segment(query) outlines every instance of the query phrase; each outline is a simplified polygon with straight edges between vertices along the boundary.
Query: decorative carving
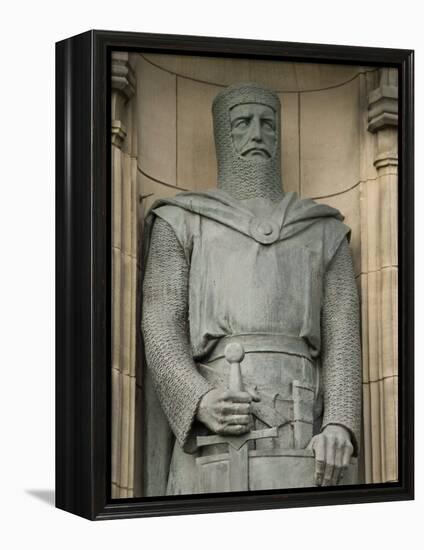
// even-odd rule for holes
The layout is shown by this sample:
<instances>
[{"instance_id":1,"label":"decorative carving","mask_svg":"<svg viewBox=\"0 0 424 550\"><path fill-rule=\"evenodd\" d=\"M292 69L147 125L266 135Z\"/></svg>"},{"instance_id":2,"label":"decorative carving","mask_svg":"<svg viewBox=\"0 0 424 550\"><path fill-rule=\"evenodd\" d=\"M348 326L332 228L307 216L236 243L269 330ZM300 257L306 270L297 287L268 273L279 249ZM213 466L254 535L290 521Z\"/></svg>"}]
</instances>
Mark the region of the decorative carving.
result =
<instances>
[{"instance_id":1,"label":"decorative carving","mask_svg":"<svg viewBox=\"0 0 424 550\"><path fill-rule=\"evenodd\" d=\"M398 123L398 78L397 69L385 68L380 69L380 80L379 87L370 93L368 99L368 130L374 133L391 126L397 127Z\"/></svg>"},{"instance_id":2,"label":"decorative carving","mask_svg":"<svg viewBox=\"0 0 424 550\"><path fill-rule=\"evenodd\" d=\"M111 109L112 112L111 135L112 144L121 148L127 135L127 130L123 120L125 117L125 106L129 99L134 96L136 87L135 88L136 79L135 74L129 63L129 54L126 52L112 52L111 78L112 86Z\"/></svg>"},{"instance_id":3,"label":"decorative carving","mask_svg":"<svg viewBox=\"0 0 424 550\"><path fill-rule=\"evenodd\" d=\"M134 71L129 63L129 54L126 52L113 52L112 55L111 74L112 90L121 92L128 101L135 93L136 87L136 79Z\"/></svg>"},{"instance_id":4,"label":"decorative carving","mask_svg":"<svg viewBox=\"0 0 424 550\"><path fill-rule=\"evenodd\" d=\"M398 75L396 69L384 68L380 70L380 79L379 86L369 94L368 101L368 130L377 135L377 153L374 162L375 168L380 169L392 166L397 166L398 162L397 143L398 107Z\"/></svg>"},{"instance_id":5,"label":"decorative carving","mask_svg":"<svg viewBox=\"0 0 424 550\"><path fill-rule=\"evenodd\" d=\"M112 144L116 145L117 147L121 148L122 145L126 137L127 133L125 126L118 120L112 120L111 129L111 134Z\"/></svg>"}]
</instances>

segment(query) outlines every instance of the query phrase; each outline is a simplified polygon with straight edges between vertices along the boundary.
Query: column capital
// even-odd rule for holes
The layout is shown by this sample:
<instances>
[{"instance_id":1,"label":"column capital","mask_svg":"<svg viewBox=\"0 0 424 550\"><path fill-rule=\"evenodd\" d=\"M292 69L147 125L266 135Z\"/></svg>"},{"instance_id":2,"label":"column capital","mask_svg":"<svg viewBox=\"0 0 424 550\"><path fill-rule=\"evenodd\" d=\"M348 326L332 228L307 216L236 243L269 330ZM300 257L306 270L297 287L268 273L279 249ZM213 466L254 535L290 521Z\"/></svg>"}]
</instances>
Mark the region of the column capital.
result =
<instances>
[{"instance_id":1,"label":"column capital","mask_svg":"<svg viewBox=\"0 0 424 550\"><path fill-rule=\"evenodd\" d=\"M136 86L136 78L135 73L129 62L129 54L126 52L112 52L111 69L111 85L112 89L111 100L111 133L112 143L121 149L127 137L126 118L126 110L128 102L135 94Z\"/></svg>"},{"instance_id":2,"label":"column capital","mask_svg":"<svg viewBox=\"0 0 424 550\"><path fill-rule=\"evenodd\" d=\"M379 86L371 92L368 97L368 130L373 133L379 132L381 130L388 127L397 127L398 123L398 78L397 69L389 68L383 68L379 70L380 77Z\"/></svg>"},{"instance_id":3,"label":"column capital","mask_svg":"<svg viewBox=\"0 0 424 550\"><path fill-rule=\"evenodd\" d=\"M136 79L134 71L129 63L129 56L127 52L112 52L111 73L111 77L112 91L120 92L125 98L125 100L129 100L135 93Z\"/></svg>"},{"instance_id":4,"label":"column capital","mask_svg":"<svg viewBox=\"0 0 424 550\"><path fill-rule=\"evenodd\" d=\"M125 139L127 135L127 131L125 126L123 125L121 121L117 120L112 120L111 127L111 136L112 144L116 145L119 148L121 148Z\"/></svg>"}]
</instances>

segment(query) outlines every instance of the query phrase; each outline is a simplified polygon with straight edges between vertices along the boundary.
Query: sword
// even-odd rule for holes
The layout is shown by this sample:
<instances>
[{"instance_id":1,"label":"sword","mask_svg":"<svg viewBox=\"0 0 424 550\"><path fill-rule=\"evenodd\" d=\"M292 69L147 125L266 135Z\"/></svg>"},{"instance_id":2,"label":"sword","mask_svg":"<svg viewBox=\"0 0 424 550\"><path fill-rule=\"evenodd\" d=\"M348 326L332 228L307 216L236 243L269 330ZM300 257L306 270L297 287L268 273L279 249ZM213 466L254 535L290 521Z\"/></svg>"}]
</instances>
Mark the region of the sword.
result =
<instances>
[{"instance_id":1,"label":"sword","mask_svg":"<svg viewBox=\"0 0 424 550\"><path fill-rule=\"evenodd\" d=\"M278 431L277 427L267 429L250 431L239 436L223 435L197 436L196 441L198 447L224 443L228 445L229 461L229 479L230 491L245 491L249 490L249 467L248 442L254 440L271 437L278 437ZM225 351L225 357L230 366L229 381L229 390L238 392L244 391L244 388L241 373L241 362L243 361L245 354L243 347L239 344L234 342L226 346Z\"/></svg>"}]
</instances>

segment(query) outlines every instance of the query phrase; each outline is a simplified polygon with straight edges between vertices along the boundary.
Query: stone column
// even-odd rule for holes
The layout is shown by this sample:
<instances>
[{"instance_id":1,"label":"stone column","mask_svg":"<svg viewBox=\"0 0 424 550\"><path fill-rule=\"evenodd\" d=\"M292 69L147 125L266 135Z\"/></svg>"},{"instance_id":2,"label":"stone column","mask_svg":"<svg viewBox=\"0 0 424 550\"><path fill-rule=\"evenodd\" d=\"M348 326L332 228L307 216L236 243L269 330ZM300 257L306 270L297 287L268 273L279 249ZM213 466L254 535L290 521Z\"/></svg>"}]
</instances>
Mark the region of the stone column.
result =
<instances>
[{"instance_id":1,"label":"stone column","mask_svg":"<svg viewBox=\"0 0 424 550\"><path fill-rule=\"evenodd\" d=\"M132 132L128 125L132 126L131 99L135 92L135 76L129 61L129 53L113 52L112 57L111 77L112 81L111 108L112 170L112 367L112 498L129 497L133 496L134 472L134 421L135 399L135 329L136 277L136 249L137 245L135 205L137 201L136 170L136 160L133 155Z\"/></svg>"},{"instance_id":2,"label":"stone column","mask_svg":"<svg viewBox=\"0 0 424 550\"><path fill-rule=\"evenodd\" d=\"M397 216L398 116L398 100L397 69L384 68L379 70L377 85L368 95L368 110L367 125L370 150L373 154L373 177L368 177L361 185L361 274L363 361L364 456L365 460L365 482L372 483L394 481L398 479L397 434L398 418L398 357L397 342L398 320L397 304L398 294Z\"/></svg>"}]
</instances>

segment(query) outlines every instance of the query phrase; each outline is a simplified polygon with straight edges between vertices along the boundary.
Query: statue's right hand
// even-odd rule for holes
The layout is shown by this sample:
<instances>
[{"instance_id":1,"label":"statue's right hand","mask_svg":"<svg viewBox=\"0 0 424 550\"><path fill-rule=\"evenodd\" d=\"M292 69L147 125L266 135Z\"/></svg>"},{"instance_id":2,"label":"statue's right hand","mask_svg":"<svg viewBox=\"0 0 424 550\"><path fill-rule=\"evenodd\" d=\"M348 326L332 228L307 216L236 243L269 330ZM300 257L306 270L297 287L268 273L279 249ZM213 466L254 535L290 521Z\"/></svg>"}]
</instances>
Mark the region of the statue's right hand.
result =
<instances>
[{"instance_id":1,"label":"statue's right hand","mask_svg":"<svg viewBox=\"0 0 424 550\"><path fill-rule=\"evenodd\" d=\"M248 432L251 421L251 402L261 400L255 391L251 393L245 392L238 392L220 388L216 388L204 395L199 404L197 412L197 419L207 426L211 431L217 434L234 435L239 435Z\"/></svg>"}]
</instances>

